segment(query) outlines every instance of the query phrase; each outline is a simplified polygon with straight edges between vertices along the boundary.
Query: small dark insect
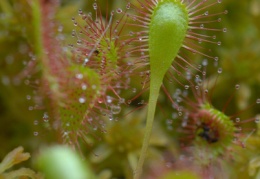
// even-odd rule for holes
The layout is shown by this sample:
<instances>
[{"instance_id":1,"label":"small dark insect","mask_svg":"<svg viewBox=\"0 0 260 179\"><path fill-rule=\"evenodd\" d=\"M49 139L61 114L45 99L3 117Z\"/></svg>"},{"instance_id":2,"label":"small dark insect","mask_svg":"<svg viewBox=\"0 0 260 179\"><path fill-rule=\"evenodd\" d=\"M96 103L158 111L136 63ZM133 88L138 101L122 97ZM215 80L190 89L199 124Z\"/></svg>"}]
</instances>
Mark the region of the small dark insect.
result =
<instances>
[{"instance_id":1,"label":"small dark insect","mask_svg":"<svg viewBox=\"0 0 260 179\"><path fill-rule=\"evenodd\" d=\"M218 131L217 131L213 129L208 125L204 123L203 122L199 128L200 132L197 134L209 143L214 143L218 141L219 136Z\"/></svg>"},{"instance_id":2,"label":"small dark insect","mask_svg":"<svg viewBox=\"0 0 260 179\"><path fill-rule=\"evenodd\" d=\"M96 49L93 53L97 56L98 56L100 52L98 52L100 51Z\"/></svg>"}]
</instances>

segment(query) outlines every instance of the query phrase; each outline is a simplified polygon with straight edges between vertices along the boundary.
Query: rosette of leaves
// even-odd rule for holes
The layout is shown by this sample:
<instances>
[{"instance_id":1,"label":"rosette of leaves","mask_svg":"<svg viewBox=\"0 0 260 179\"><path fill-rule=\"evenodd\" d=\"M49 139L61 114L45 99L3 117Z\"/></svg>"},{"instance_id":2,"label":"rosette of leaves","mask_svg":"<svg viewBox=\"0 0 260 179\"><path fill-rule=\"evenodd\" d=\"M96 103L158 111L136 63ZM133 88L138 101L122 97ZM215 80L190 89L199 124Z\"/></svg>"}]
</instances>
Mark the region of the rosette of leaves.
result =
<instances>
[{"instance_id":1,"label":"rosette of leaves","mask_svg":"<svg viewBox=\"0 0 260 179\"><path fill-rule=\"evenodd\" d=\"M38 88L40 98L38 105L46 109L44 113L43 118L50 122L52 127L60 131L60 140L70 144L74 147L80 148L80 141L90 141L86 134L93 134L94 137L99 139L97 131L105 132L104 116L112 120L116 114L120 113L122 104L125 103L125 99L120 97L121 90L127 89L130 81L129 76L131 72L130 67L125 59L128 44L131 40L121 36L122 31L125 21L125 17L122 13L118 21L114 19L115 13L119 15L123 12L120 8L107 14L104 20L97 3L92 4L96 13L94 18L91 14L84 14L82 10L79 10L79 14L83 21L83 25L73 18L74 25L78 27L77 31L73 29L72 36L77 38L77 45L69 45L72 49L71 53L61 48L62 44L56 32L57 28L56 24L49 19L53 19L58 5L56 1L45 2L45 1L31 2L35 18L34 22L36 45L37 43L36 53L41 82Z\"/></svg>"}]
</instances>

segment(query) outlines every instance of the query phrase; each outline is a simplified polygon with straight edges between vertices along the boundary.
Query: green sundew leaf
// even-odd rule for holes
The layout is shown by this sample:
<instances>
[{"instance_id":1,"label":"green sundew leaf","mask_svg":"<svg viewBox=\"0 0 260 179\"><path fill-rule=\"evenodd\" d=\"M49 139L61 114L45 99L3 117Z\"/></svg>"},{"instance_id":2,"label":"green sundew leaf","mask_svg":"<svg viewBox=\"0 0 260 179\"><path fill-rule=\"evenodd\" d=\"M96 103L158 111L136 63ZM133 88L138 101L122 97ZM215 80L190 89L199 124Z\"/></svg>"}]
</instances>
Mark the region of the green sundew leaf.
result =
<instances>
[{"instance_id":1,"label":"green sundew leaf","mask_svg":"<svg viewBox=\"0 0 260 179\"><path fill-rule=\"evenodd\" d=\"M66 95L64 101L64 96L59 103L60 105L60 116L63 123L63 127L70 128L68 129L74 130L79 129L81 125L81 122L86 114L91 110L100 94L100 88L101 84L99 75L93 70L83 66L73 65L68 71L68 81L66 85L59 87L62 89L62 93ZM69 125L67 125L67 122L74 122Z\"/></svg>"},{"instance_id":2,"label":"green sundew leaf","mask_svg":"<svg viewBox=\"0 0 260 179\"><path fill-rule=\"evenodd\" d=\"M208 103L206 103L201 106L201 110L200 112L204 115L200 115L200 122L203 123L210 124L210 128L213 130L219 131L218 134L218 139L216 142L208 144L209 143L200 137L196 137L196 139L195 143L199 146L203 146L209 149L211 149L212 153L213 154L217 156L221 153L223 153L226 147L232 144L233 139L236 128L232 120L226 115L224 113L213 107ZM197 131L197 134L201 133L202 129Z\"/></svg>"},{"instance_id":3,"label":"green sundew leaf","mask_svg":"<svg viewBox=\"0 0 260 179\"><path fill-rule=\"evenodd\" d=\"M37 165L40 170L42 170L45 175L46 179L94 179L96 178L85 161L84 163L83 160L74 152L69 148L64 146L55 146L42 151L37 160Z\"/></svg>"},{"instance_id":4,"label":"green sundew leaf","mask_svg":"<svg viewBox=\"0 0 260 179\"><path fill-rule=\"evenodd\" d=\"M98 53L97 58L97 62L98 60L101 65L101 69L100 67L101 74L104 73L106 74L107 78L108 81L115 78L116 77L114 72L118 69L118 49L115 44L115 41L111 40L108 38L103 38L100 40L100 44L96 52ZM109 83L111 82L106 82Z\"/></svg>"},{"instance_id":5,"label":"green sundew leaf","mask_svg":"<svg viewBox=\"0 0 260 179\"><path fill-rule=\"evenodd\" d=\"M93 107L97 101L98 96L99 98L100 92L101 84L99 75L93 70L83 66L79 65L73 65L67 72L67 82L63 85L60 86L62 96L58 102L59 106L58 116L61 121L61 128L63 132L63 138L64 142L74 145L77 143L79 137L81 137L88 133L94 127L90 124L86 123L86 119L89 115L93 109Z\"/></svg>"},{"instance_id":6,"label":"green sundew leaf","mask_svg":"<svg viewBox=\"0 0 260 179\"><path fill-rule=\"evenodd\" d=\"M118 60L117 46L116 48L115 43L114 41L110 41L107 37L107 39L102 39L100 42L100 47L97 49L99 53L98 55L98 59L96 59L102 63L104 56L106 61L105 64L106 68L110 69L109 70L105 70L109 73L110 73L112 69L113 71L117 69L118 68L117 64ZM113 73L109 76L114 76L114 73Z\"/></svg>"},{"instance_id":7,"label":"green sundew leaf","mask_svg":"<svg viewBox=\"0 0 260 179\"><path fill-rule=\"evenodd\" d=\"M150 93L148 107L148 111L145 136L141 153L136 172L135 178L140 178L142 167L145 157L146 152L148 147L153 124L157 100L159 95L160 88L165 74L171 65L177 54L182 45L182 43L185 37L188 26L188 13L186 7L178 0L161 0L154 9L149 26L149 41L150 69L151 73L150 80Z\"/></svg>"},{"instance_id":8,"label":"green sundew leaf","mask_svg":"<svg viewBox=\"0 0 260 179\"><path fill-rule=\"evenodd\" d=\"M111 62L116 63L118 59L117 50L116 45L115 47L115 42L113 41L109 41L109 39L102 39L100 42L101 47L100 48L101 51L104 51L105 54L100 55L101 57L104 56L111 61ZM107 41L109 42L106 42Z\"/></svg>"}]
</instances>

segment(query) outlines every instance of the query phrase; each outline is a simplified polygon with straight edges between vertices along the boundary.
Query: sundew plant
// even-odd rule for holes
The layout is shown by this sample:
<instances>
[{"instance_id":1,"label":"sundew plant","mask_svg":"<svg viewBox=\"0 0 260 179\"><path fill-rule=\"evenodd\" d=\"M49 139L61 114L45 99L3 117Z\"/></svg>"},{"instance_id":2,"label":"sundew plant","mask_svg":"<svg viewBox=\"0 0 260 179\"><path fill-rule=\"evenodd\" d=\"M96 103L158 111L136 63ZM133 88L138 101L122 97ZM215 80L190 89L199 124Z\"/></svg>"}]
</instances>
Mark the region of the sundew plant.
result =
<instances>
[{"instance_id":1,"label":"sundew plant","mask_svg":"<svg viewBox=\"0 0 260 179\"><path fill-rule=\"evenodd\" d=\"M128 179L209 178L259 178L260 154L258 150L259 141L260 97L259 93L260 85L260 53L258 48L260 44L260 3L256 0L234 2L230 0L76 0L69 1L48 0L0 0L0 41L1 45L0 56L0 82L1 149L0 178L45 178L53 179L124 178ZM24 168L10 170L11 166L27 160Z\"/></svg>"}]
</instances>

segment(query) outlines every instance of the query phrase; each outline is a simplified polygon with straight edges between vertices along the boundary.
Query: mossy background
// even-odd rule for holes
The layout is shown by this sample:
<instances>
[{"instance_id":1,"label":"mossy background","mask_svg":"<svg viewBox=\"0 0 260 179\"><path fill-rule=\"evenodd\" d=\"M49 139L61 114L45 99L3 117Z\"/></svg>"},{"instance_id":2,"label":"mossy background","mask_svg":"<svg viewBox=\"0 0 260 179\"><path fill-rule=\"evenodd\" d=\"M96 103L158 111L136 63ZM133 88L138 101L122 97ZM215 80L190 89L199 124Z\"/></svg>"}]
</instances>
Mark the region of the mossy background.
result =
<instances>
[{"instance_id":1,"label":"mossy background","mask_svg":"<svg viewBox=\"0 0 260 179\"><path fill-rule=\"evenodd\" d=\"M30 110L34 104L31 98L36 91L35 87L28 85L26 79L19 79L19 75L26 67L33 57L33 53L35 50L32 25L32 12L27 0L0 0L0 132L0 160L15 147L22 145L26 151L32 154L36 154L39 148L46 145L55 143L55 133L44 124L43 118L44 110ZM218 109L222 107L233 92L236 84L240 84L240 89L229 106L227 113L232 114L245 108L256 101L260 96L260 0L254 0L238 1L232 0L223 0L221 4L213 8L215 12L228 10L228 14L221 17L223 21L218 25L228 28L227 33L218 33L217 37L222 42L221 46L210 45L212 56L219 56L219 64L222 68L223 72L218 79L214 91L212 98L213 103ZM84 145L83 150L90 159L96 172L99 173L105 169L113 170L114 176L129 178L131 165L128 161L135 158L136 151L141 144L141 138L143 130L143 122L145 118L145 111L141 110L130 115L132 119L126 119L119 115L120 121L115 124L108 124L108 133L105 134L101 141L94 141L92 146ZM176 148L173 133L168 131L165 125L168 117L163 114L171 114L172 114L172 108L167 106L166 98L162 95L159 101L159 106L165 110L165 113L157 115L154 129L156 132L152 137L151 143L154 148L151 153L153 153L149 159L151 163L155 162L164 151L179 152ZM62 26L63 42L65 47L69 43L75 43L71 35L71 31L75 28L70 18L78 16L78 9L82 9L85 12L93 12L92 1L86 0L63 0L57 10L56 17L56 21ZM260 157L259 148L255 147L260 139L251 137L247 148L242 149L243 156L237 156L239 160L234 166L224 169L235 178L249 178L248 167L249 169L249 161L254 158ZM260 105L248 109L243 114L244 118L253 117L260 114ZM115 9L118 7L125 7L126 3L120 0L109 0L109 5L108 9ZM216 76L216 68L208 67L208 78L214 81ZM108 157L104 159L91 159L93 152L105 153ZM106 0L100 0L99 5L105 14L106 9ZM127 147L128 141L136 142L132 147ZM118 139L113 138L113 134L120 134L122 138ZM247 126L251 128L255 127L254 121ZM143 99L146 100L146 95L143 95ZM202 58L196 60L201 62ZM32 76L35 81L37 77ZM35 137L35 132L39 133ZM209 66L213 65L213 61Z\"/></svg>"}]
</instances>

